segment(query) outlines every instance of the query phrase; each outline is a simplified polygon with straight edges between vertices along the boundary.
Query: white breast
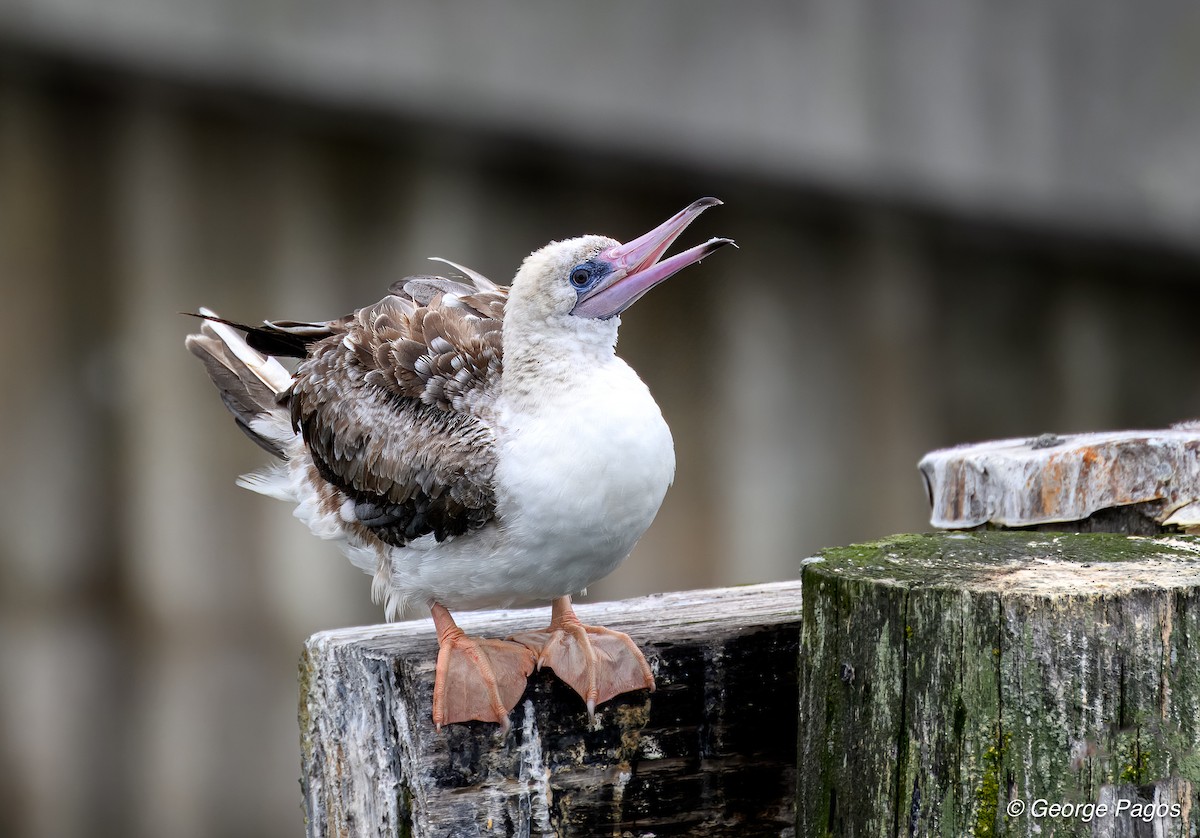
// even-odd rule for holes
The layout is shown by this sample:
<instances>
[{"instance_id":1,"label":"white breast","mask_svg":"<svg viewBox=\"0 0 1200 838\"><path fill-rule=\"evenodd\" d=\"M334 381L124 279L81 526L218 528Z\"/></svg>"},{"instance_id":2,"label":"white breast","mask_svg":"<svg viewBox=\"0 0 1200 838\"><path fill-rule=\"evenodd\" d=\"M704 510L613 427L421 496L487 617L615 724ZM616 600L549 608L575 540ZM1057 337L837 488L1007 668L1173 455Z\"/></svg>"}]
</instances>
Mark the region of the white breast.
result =
<instances>
[{"instance_id":1,"label":"white breast","mask_svg":"<svg viewBox=\"0 0 1200 838\"><path fill-rule=\"evenodd\" d=\"M625 558L651 523L672 480L675 466L672 438L660 411L643 383L624 362L614 358L571 387L545 394L534 409L502 404L500 451L497 479L498 518L506 540L523 553L509 570L547 597L576 592L611 571Z\"/></svg>"},{"instance_id":2,"label":"white breast","mask_svg":"<svg viewBox=\"0 0 1200 838\"><path fill-rule=\"evenodd\" d=\"M659 409L643 383L625 363L614 357L567 385L561 379L517 400L497 402L496 520L483 529L438 543L430 535L388 551L387 598L390 612L433 599L452 609L502 607L576 593L616 569L651 523L673 478L675 463L672 437ZM373 557L350 545L351 558L366 570L373 566Z\"/></svg>"}]
</instances>

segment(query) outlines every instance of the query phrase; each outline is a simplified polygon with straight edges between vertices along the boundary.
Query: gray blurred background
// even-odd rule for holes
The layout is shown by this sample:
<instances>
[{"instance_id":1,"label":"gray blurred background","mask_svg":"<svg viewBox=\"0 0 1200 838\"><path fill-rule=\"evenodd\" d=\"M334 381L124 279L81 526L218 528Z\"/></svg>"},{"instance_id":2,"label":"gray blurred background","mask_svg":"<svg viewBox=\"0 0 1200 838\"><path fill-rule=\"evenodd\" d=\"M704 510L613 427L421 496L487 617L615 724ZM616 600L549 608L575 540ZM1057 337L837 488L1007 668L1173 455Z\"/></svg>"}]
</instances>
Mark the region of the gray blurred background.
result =
<instances>
[{"instance_id":1,"label":"gray blurred background","mask_svg":"<svg viewBox=\"0 0 1200 838\"><path fill-rule=\"evenodd\" d=\"M0 0L0 280L6 317L0 333L0 833L24 836L294 836L300 834L295 662L303 639L315 630L380 620L366 578L292 519L285 505L234 488L233 479L265 459L232 425L200 366L181 345L191 322L175 314L205 304L237 319L330 317L378 299L392 279L431 270L425 256L443 255L505 282L526 253L549 240L593 231L628 240L704 194L726 200L688 232L684 245L725 234L740 243L660 287L626 315L620 350L656 393L677 439L679 475L656 523L627 564L591 591L593 599L795 577L801 559L821 547L926 527L926 501L914 463L928 449L985 438L1165 424L1200 412L1200 29L1200 7L1186 2L808 0L792 3L542 3L211 0Z\"/></svg>"}]
</instances>

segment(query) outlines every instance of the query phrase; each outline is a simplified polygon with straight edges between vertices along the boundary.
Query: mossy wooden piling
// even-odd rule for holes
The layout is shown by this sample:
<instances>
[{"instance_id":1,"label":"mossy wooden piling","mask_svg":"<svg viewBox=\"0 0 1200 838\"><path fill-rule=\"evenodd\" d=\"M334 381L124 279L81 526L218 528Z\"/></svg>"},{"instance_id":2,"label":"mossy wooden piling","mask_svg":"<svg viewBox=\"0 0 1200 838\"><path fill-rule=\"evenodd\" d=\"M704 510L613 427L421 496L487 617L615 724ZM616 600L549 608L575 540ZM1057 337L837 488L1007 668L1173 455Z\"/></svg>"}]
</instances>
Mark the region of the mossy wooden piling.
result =
<instances>
[{"instance_id":1,"label":"mossy wooden piling","mask_svg":"<svg viewBox=\"0 0 1200 838\"><path fill-rule=\"evenodd\" d=\"M1191 835L1200 824L1196 792L1200 785L1200 540L1189 537L1153 539L1114 534L982 532L908 536L827 551L804 568L800 680L797 835L879 836ZM1084 819L1087 808L1061 818L1046 813L1051 804L1079 806L1107 801L1108 816Z\"/></svg>"}]
</instances>

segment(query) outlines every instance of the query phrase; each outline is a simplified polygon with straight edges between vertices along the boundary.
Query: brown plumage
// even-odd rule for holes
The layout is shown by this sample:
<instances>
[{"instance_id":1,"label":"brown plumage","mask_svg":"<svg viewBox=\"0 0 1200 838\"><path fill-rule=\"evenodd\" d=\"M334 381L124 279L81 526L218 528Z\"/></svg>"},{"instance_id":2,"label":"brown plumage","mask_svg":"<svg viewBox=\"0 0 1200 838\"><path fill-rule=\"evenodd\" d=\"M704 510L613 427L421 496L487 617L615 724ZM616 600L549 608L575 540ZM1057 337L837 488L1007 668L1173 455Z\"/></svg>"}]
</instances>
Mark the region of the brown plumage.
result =
<instances>
[{"instance_id":1,"label":"brown plumage","mask_svg":"<svg viewBox=\"0 0 1200 838\"><path fill-rule=\"evenodd\" d=\"M255 328L207 315L200 316L244 331L249 347L267 354L301 357L291 388L278 394L253 376L238 375L228 349L210 329L190 338L187 347L201 358L240 427L265 449L282 458L287 454L269 435L254 432L252 419L279 406L287 409L293 429L300 432L320 476L353 502L357 523L380 541L397 547L431 532L438 541L483 527L496 513L492 477L496 465L490 411L502 370L501 324L508 292L477 276L474 286L442 277L418 275L393 284L387 297L350 315L326 322L269 321Z\"/></svg>"},{"instance_id":2,"label":"brown plumage","mask_svg":"<svg viewBox=\"0 0 1200 838\"><path fill-rule=\"evenodd\" d=\"M239 428L258 445L277 457L285 457L286 453L281 443L252 429L251 424L262 415L274 409L278 402L279 393L252 368L237 358L230 346L223 341L207 322L199 334L188 335L185 342L186 347L204 362L206 370L217 388L223 402L234 418ZM219 323L227 322L216 318L204 317Z\"/></svg>"}]
</instances>

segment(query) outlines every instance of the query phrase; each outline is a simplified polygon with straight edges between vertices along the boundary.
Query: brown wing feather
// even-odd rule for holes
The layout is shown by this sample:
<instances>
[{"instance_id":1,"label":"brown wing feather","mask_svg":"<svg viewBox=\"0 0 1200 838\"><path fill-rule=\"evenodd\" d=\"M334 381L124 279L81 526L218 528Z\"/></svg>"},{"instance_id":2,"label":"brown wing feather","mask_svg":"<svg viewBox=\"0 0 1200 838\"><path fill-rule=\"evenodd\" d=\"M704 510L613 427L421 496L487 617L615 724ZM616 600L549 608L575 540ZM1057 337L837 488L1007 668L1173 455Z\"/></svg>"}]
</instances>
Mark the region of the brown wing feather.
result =
<instances>
[{"instance_id":1,"label":"brown wing feather","mask_svg":"<svg viewBox=\"0 0 1200 838\"><path fill-rule=\"evenodd\" d=\"M392 287L392 295L341 320L318 325L330 333L310 346L308 358L298 366L289 399L293 423L301 432L320 475L354 500L359 521L385 542L398 545L432 532L439 541L483 526L494 516L495 500L492 482L496 463L490 408L502 366L501 325L507 289L485 291L438 277L418 277ZM288 330L302 331L305 324L276 324Z\"/></svg>"}]
</instances>

